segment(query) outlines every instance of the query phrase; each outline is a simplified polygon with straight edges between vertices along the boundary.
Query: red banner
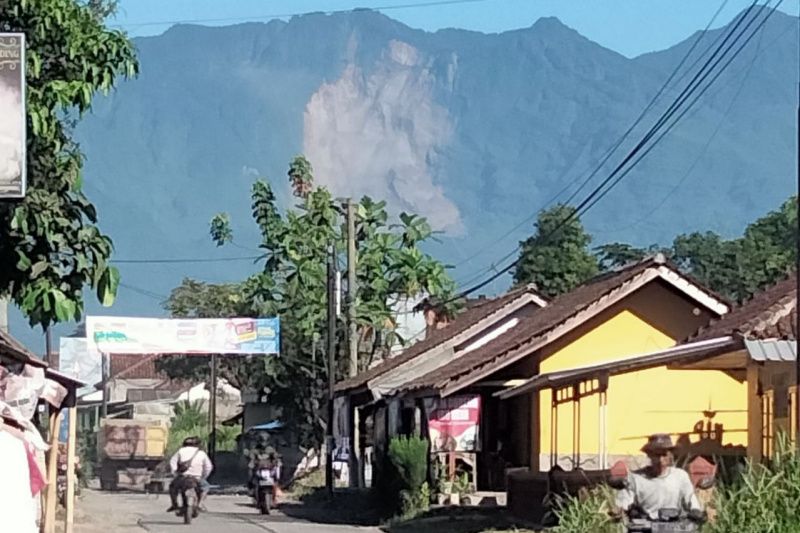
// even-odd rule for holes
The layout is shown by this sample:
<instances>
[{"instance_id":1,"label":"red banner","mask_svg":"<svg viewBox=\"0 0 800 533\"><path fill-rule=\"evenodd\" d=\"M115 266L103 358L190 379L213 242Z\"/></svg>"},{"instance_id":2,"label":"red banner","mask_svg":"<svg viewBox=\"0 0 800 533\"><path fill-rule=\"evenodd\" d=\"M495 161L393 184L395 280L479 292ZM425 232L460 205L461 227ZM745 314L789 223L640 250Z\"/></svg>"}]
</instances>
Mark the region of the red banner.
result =
<instances>
[{"instance_id":1,"label":"red banner","mask_svg":"<svg viewBox=\"0 0 800 533\"><path fill-rule=\"evenodd\" d=\"M480 447L479 433L481 402L480 396L457 396L436 400L429 412L428 422L431 451L435 453L439 452L462 451L468 452L479 451Z\"/></svg>"}]
</instances>

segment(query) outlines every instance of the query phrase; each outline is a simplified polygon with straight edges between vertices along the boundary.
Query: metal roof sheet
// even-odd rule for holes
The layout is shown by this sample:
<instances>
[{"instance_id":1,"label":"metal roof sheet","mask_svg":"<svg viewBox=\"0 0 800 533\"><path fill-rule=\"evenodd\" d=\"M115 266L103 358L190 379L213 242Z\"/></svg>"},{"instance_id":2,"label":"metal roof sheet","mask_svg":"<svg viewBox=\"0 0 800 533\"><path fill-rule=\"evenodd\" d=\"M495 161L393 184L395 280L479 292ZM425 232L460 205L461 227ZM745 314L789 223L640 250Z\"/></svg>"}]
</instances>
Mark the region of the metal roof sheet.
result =
<instances>
[{"instance_id":1,"label":"metal roof sheet","mask_svg":"<svg viewBox=\"0 0 800 533\"><path fill-rule=\"evenodd\" d=\"M765 362L792 362L797 360L797 350L796 341L792 340L770 339L763 340L751 339L745 339L745 346L750 356L754 361Z\"/></svg>"}]
</instances>

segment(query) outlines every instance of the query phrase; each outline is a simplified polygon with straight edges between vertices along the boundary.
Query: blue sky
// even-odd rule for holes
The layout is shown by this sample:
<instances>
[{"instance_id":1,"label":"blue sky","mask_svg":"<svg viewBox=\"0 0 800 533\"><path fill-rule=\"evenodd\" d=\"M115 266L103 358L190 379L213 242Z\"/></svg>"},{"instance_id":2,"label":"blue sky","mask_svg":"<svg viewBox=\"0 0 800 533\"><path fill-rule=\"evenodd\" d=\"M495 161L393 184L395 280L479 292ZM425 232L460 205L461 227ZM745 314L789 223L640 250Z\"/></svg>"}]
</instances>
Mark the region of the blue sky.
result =
<instances>
[{"instance_id":1,"label":"blue sky","mask_svg":"<svg viewBox=\"0 0 800 533\"><path fill-rule=\"evenodd\" d=\"M722 2L717 0L469 0L443 5L422 5L426 0L121 0L120 12L114 22L134 36L161 34L174 22L199 21L208 25L225 25L254 20L265 21L274 18L287 18L290 14L318 11L346 10L358 7L387 8L382 12L413 27L433 31L450 26L485 32L497 32L529 26L543 16L555 16L590 39L630 57L651 51L666 48L684 39L707 24ZM728 0L715 25L722 26L749 4L750 0ZM797 13L799 0L785 0L781 9L793 14ZM409 3L417 6L400 7Z\"/></svg>"}]
</instances>

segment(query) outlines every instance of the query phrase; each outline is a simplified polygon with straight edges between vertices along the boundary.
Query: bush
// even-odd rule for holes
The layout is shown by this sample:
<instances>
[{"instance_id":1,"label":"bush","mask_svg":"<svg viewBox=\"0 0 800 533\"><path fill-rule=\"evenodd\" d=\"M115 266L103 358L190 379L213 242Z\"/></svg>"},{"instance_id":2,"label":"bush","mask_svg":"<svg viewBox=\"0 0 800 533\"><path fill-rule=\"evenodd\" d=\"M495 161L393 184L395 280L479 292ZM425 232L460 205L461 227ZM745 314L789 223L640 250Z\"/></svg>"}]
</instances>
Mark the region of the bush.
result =
<instances>
[{"instance_id":1,"label":"bush","mask_svg":"<svg viewBox=\"0 0 800 533\"><path fill-rule=\"evenodd\" d=\"M208 416L203 409L203 403L199 401L192 402L186 401L175 404L174 412L168 438L167 453L171 457L182 445L183 441L190 436L196 436L200 438L203 447L207 449L208 443L209 429ZM217 426L216 451L234 451L236 447L236 437L241 433L238 427Z\"/></svg>"},{"instance_id":2,"label":"bush","mask_svg":"<svg viewBox=\"0 0 800 533\"><path fill-rule=\"evenodd\" d=\"M716 514L714 521L708 525L705 531L712 533L727 533L751 531L768 531L774 533L793 533L800 530L800 458L797 452L785 439L780 439L778 447L778 451L769 465L747 464L739 479L719 487L712 506Z\"/></svg>"},{"instance_id":3,"label":"bush","mask_svg":"<svg viewBox=\"0 0 800 533\"><path fill-rule=\"evenodd\" d=\"M559 524L551 530L555 533L618 533L622 531L622 525L612 519L609 512L613 505L613 494L610 488L602 485L588 490L581 490L578 496L570 497L557 497L556 509Z\"/></svg>"},{"instance_id":4,"label":"bush","mask_svg":"<svg viewBox=\"0 0 800 533\"><path fill-rule=\"evenodd\" d=\"M427 482L428 456L428 442L420 437L395 437L390 441L387 459L380 471L379 483L376 487L382 503L394 512L399 511L403 517L408 518L428 509L431 495Z\"/></svg>"}]
</instances>

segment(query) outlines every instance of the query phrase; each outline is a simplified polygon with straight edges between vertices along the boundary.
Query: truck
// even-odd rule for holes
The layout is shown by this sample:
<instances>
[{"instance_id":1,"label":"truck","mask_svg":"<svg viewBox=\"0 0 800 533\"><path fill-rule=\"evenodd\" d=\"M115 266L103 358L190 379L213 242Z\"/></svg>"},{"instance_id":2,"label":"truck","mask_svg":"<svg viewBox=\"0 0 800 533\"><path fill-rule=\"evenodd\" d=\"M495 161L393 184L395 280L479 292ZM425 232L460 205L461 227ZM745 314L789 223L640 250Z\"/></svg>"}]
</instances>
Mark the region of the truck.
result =
<instances>
[{"instance_id":1,"label":"truck","mask_svg":"<svg viewBox=\"0 0 800 533\"><path fill-rule=\"evenodd\" d=\"M102 490L147 490L165 463L169 429L166 421L154 420L122 419L103 419L100 424L100 430L98 436L98 453L100 485Z\"/></svg>"}]
</instances>

